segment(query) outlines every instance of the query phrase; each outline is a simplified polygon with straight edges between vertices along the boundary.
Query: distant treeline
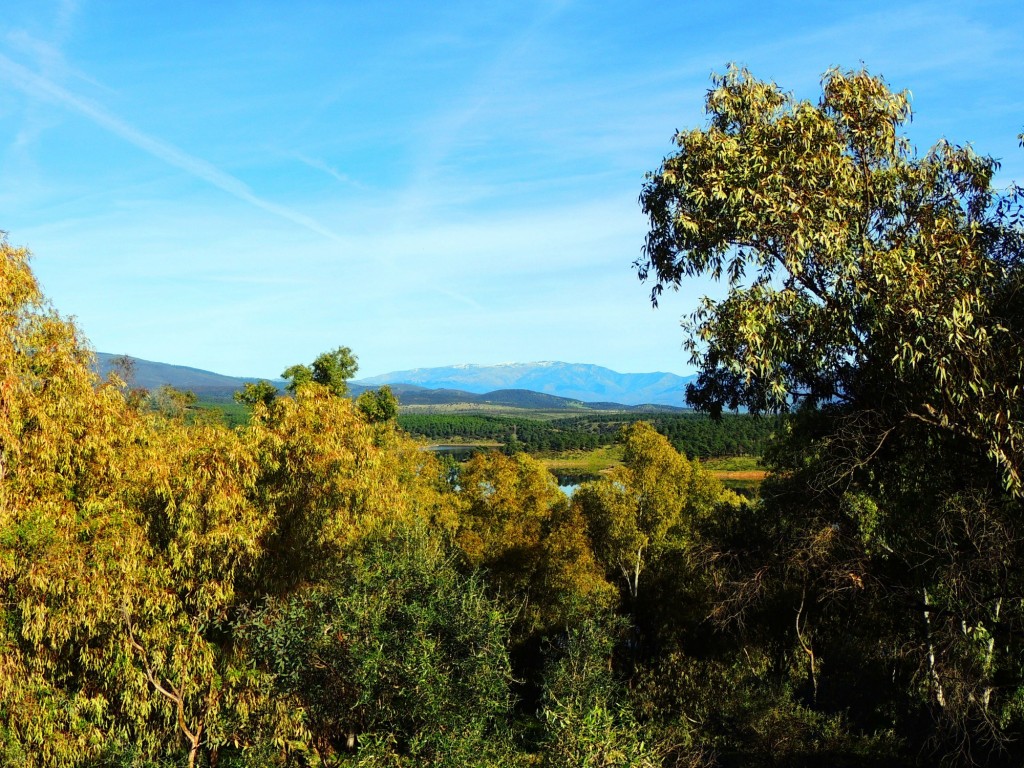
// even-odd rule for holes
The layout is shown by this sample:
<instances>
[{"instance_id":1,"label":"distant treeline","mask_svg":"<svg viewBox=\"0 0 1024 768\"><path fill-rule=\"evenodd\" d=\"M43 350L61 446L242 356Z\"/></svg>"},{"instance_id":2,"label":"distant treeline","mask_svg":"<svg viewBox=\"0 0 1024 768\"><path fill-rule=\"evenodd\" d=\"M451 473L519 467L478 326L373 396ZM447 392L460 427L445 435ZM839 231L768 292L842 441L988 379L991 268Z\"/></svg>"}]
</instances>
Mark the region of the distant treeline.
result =
<instances>
[{"instance_id":1,"label":"distant treeline","mask_svg":"<svg viewBox=\"0 0 1024 768\"><path fill-rule=\"evenodd\" d=\"M690 457L703 458L740 455L761 455L768 438L778 426L778 419L773 417L756 417L744 414L723 416L719 421L703 415L688 413L684 414L606 414L571 417L547 421L520 417L428 414L403 414L398 417L399 426L408 432L434 441L467 440L495 441L505 444L516 441L519 447L529 452L587 450L614 442L621 427L642 420L650 423L680 452Z\"/></svg>"}]
</instances>

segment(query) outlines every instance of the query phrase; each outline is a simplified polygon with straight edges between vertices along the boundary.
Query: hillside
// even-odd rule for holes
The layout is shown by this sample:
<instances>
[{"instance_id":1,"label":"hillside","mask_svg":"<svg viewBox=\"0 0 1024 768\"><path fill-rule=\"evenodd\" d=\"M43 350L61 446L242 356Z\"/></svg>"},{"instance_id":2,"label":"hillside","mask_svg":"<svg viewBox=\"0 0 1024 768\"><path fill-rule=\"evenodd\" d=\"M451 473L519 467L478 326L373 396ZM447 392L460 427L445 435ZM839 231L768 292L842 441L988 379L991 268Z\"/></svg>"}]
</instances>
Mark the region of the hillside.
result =
<instances>
[{"instance_id":1,"label":"hillside","mask_svg":"<svg viewBox=\"0 0 1024 768\"><path fill-rule=\"evenodd\" d=\"M170 386L176 389L194 391L199 397L213 399L230 398L234 392L243 388L245 383L259 381L257 378L232 377L205 370L184 366L157 362L131 357L134 367L132 381L128 382L129 386L150 389L156 389L163 386ZM114 368L114 360L121 356L100 352L96 352L96 369L101 377L106 377ZM276 381L272 382L283 387L284 381Z\"/></svg>"},{"instance_id":2,"label":"hillside","mask_svg":"<svg viewBox=\"0 0 1024 768\"><path fill-rule=\"evenodd\" d=\"M551 410L618 410L651 406L680 408L684 406L685 385L690 379L665 373L623 374L595 365L556 363L534 363L494 366L469 365L398 372L352 381L353 395L386 384L391 386L403 406L465 404ZM156 389L164 385L195 392L201 399L216 400L229 399L248 382L255 382L257 378L233 377L191 367L131 358L134 364L133 387ZM97 369L102 377L113 371L116 356L108 353L96 353ZM274 384L283 388L285 381L275 379ZM595 378L588 385L587 374Z\"/></svg>"}]
</instances>

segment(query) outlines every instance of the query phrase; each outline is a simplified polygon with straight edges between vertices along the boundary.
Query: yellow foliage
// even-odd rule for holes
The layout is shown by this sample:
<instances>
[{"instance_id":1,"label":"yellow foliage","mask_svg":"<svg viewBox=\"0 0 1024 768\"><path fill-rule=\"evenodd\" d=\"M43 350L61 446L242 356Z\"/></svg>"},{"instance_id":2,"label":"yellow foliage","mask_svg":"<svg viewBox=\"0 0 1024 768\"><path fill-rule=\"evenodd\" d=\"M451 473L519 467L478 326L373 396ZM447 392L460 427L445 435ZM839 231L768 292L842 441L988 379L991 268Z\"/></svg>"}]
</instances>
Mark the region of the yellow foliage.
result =
<instances>
[{"instance_id":1,"label":"yellow foliage","mask_svg":"<svg viewBox=\"0 0 1024 768\"><path fill-rule=\"evenodd\" d=\"M260 743L280 758L303 741L302 713L274 698L271 676L255 670L231 641L231 626L240 611L266 597L330 575L344 549L367 532L420 520L453 528L454 508L433 458L386 423L369 424L350 403L314 383L260 411L248 429L236 432L215 424L185 425L176 409L142 410L139 397L128 400L115 381L99 382L76 328L47 308L29 268L27 251L0 242L0 591L0 763L33 766L71 766L131 753L139 759L215 760L219 751Z\"/></svg>"},{"instance_id":2,"label":"yellow foliage","mask_svg":"<svg viewBox=\"0 0 1024 768\"><path fill-rule=\"evenodd\" d=\"M686 546L691 536L692 523L723 503L734 504L737 498L696 461L690 462L647 422L637 422L622 429L622 436L625 446L623 465L599 480L582 485L574 495L573 504L587 523L595 552L608 571L622 576L632 597L636 597L640 575L650 558L671 546Z\"/></svg>"},{"instance_id":3,"label":"yellow foliage","mask_svg":"<svg viewBox=\"0 0 1024 768\"><path fill-rule=\"evenodd\" d=\"M369 423L350 400L336 396L315 382L299 388L293 399L281 399L266 419L256 419L242 436L258 461L257 503L269 526L264 549L273 556L264 559L260 579L265 590L291 589L301 582L327 577L338 556L357 539L379 528L391 529L419 520L450 526L454 512L435 481L440 474L433 457L395 430L391 423Z\"/></svg>"},{"instance_id":4,"label":"yellow foliage","mask_svg":"<svg viewBox=\"0 0 1024 768\"><path fill-rule=\"evenodd\" d=\"M495 452L477 454L466 463L461 474L461 496L465 507L457 540L471 564L484 567L506 597L519 603L522 608L519 624L529 630L545 628L563 621L580 606L606 606L612 604L614 591L605 580L594 558L579 515L570 508L553 475L538 461L522 453L511 457Z\"/></svg>"}]
</instances>

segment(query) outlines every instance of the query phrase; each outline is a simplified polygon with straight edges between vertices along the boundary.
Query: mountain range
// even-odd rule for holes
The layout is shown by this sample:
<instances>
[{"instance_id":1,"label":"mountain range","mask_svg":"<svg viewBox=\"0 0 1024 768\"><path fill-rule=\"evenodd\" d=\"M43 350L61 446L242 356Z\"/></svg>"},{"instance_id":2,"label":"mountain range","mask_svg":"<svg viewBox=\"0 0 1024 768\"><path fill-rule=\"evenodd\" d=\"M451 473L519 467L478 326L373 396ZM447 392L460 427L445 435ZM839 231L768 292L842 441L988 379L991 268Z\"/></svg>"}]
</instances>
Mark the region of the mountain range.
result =
<instances>
[{"instance_id":1,"label":"mountain range","mask_svg":"<svg viewBox=\"0 0 1024 768\"><path fill-rule=\"evenodd\" d=\"M477 394L513 389L526 390L584 402L616 403L635 406L645 404L685 406L685 387L694 377L683 377L670 373L621 373L597 365L556 362L537 362L490 365L464 365L406 370L356 380L354 384L371 387L384 385L410 384L431 389L455 389Z\"/></svg>"},{"instance_id":2,"label":"mountain range","mask_svg":"<svg viewBox=\"0 0 1024 768\"><path fill-rule=\"evenodd\" d=\"M353 393L388 384L404 404L431 404L470 402L516 405L523 407L563 408L653 405L683 407L685 403L685 386L694 377L682 377L669 373L620 373L597 365L554 362L491 365L460 365L399 371L351 381ZM154 389L165 385L194 392L201 397L229 398L247 382L257 381L257 377L231 377L200 369L133 358L130 386ZM102 377L116 369L116 355L97 352L97 369ZM282 389L285 381L271 380Z\"/></svg>"}]
</instances>

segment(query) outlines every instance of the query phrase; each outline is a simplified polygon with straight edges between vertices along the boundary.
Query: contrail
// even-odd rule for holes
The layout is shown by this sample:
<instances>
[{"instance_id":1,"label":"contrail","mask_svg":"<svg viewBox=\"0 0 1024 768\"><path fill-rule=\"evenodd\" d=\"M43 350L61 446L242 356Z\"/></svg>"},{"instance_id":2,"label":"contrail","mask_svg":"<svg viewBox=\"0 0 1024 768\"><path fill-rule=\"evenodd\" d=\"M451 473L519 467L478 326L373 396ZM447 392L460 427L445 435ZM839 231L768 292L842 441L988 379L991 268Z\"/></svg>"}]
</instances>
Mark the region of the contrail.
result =
<instances>
[{"instance_id":1,"label":"contrail","mask_svg":"<svg viewBox=\"0 0 1024 768\"><path fill-rule=\"evenodd\" d=\"M149 136L90 102L75 95L49 80L38 75L0 54L0 77L31 96L44 94L53 100L83 115L99 125L151 155L196 177L247 203L337 242L342 242L342 238L313 219L295 211L259 197L243 182L206 161L191 155L172 145Z\"/></svg>"}]
</instances>

